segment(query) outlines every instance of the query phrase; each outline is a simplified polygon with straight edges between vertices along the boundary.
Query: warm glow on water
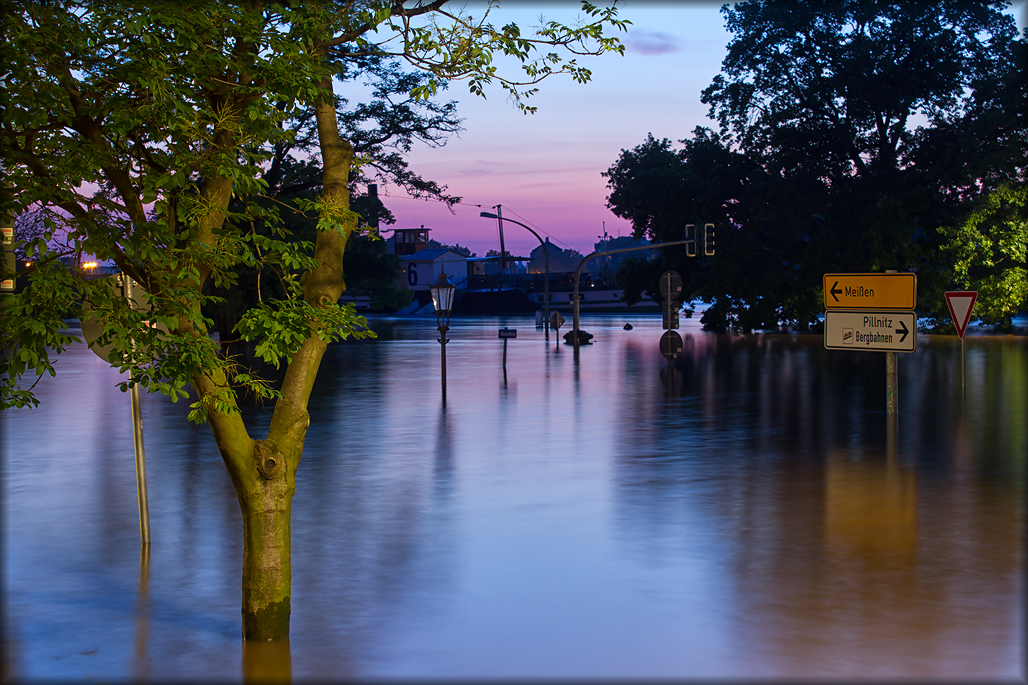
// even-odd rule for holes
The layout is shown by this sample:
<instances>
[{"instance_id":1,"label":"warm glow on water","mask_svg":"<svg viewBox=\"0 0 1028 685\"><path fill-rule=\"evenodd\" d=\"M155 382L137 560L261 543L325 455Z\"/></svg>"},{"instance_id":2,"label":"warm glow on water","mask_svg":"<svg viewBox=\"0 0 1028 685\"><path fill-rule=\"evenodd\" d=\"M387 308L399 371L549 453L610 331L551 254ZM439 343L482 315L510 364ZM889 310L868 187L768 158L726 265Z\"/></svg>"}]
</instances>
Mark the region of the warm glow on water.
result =
<instances>
[{"instance_id":1,"label":"warm glow on water","mask_svg":"<svg viewBox=\"0 0 1028 685\"><path fill-rule=\"evenodd\" d=\"M898 677L975 679L1024 677L1024 492L1028 439L1028 341L1008 336L968 338L966 408L961 410L958 339L920 336L915 354L900 356L899 419L890 433L885 410L884 354L824 351L820 336L715 336L682 319L686 355L673 379L659 353L660 317L591 316L582 320L597 342L579 351L543 339L530 317L458 319L451 323L446 407L440 402L440 352L433 320L377 320L380 339L331 347L312 397L311 424L293 506L292 638L288 651L243 650L240 638L241 519L235 495L208 429L185 422L186 404L146 395L143 406L153 545L147 568L140 565L129 397L113 387L119 376L81 345L60 359L58 377L38 384L41 409L2 412L4 668L18 679L240 679L245 671L290 670L295 679L403 677ZM514 327L504 379L497 328ZM255 437L271 412L247 411Z\"/></svg>"}]
</instances>

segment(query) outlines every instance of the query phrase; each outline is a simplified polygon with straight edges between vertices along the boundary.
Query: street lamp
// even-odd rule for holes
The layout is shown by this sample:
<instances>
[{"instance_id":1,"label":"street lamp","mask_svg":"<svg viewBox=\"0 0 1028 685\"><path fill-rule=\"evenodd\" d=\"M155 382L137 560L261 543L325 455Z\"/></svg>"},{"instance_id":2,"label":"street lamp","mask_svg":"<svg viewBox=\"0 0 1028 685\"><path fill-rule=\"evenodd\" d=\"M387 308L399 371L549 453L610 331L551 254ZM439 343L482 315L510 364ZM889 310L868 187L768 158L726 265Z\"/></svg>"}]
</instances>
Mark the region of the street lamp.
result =
<instances>
[{"instance_id":1,"label":"street lamp","mask_svg":"<svg viewBox=\"0 0 1028 685\"><path fill-rule=\"evenodd\" d=\"M540 245L543 246L544 260L544 324L548 340L549 322L549 265L548 261L549 251L546 247L544 242L537 232L528 226L520 222L510 219L505 220L518 225L528 230L540 241ZM484 211L479 213L481 218L499 219L498 215Z\"/></svg>"},{"instance_id":2,"label":"street lamp","mask_svg":"<svg viewBox=\"0 0 1028 685\"><path fill-rule=\"evenodd\" d=\"M445 334L448 330L449 318L456 288L447 278L445 274L441 269L438 279L430 288L433 305L437 316L438 329L440 333L439 341L441 345L442 373L442 395L445 402L446 390L446 364L445 345L448 341Z\"/></svg>"}]
</instances>

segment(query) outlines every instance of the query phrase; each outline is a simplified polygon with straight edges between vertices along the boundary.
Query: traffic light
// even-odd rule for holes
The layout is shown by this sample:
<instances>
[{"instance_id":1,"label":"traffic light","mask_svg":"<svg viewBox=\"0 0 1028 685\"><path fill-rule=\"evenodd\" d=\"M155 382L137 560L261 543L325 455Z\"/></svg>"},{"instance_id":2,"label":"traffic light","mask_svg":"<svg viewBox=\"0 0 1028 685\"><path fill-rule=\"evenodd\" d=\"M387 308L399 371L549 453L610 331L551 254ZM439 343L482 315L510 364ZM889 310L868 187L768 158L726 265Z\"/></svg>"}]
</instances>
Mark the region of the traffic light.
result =
<instances>
[{"instance_id":1,"label":"traffic light","mask_svg":"<svg viewBox=\"0 0 1028 685\"><path fill-rule=\"evenodd\" d=\"M715 231L714 224L709 223L704 225L704 251L705 255L710 256L715 254Z\"/></svg>"},{"instance_id":2,"label":"traffic light","mask_svg":"<svg viewBox=\"0 0 1028 685\"><path fill-rule=\"evenodd\" d=\"M695 224L686 224L685 228L686 254L689 257L696 257L697 255L696 237Z\"/></svg>"}]
</instances>

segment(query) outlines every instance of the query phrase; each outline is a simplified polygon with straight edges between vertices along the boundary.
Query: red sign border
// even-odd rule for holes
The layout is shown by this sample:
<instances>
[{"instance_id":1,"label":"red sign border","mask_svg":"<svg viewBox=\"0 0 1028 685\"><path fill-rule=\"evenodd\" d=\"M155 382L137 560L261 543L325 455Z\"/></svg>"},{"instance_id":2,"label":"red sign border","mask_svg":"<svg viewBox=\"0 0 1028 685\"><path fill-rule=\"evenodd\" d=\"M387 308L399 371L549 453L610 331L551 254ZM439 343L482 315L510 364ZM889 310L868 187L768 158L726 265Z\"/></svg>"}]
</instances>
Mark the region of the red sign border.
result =
<instances>
[{"instance_id":1,"label":"red sign border","mask_svg":"<svg viewBox=\"0 0 1028 685\"><path fill-rule=\"evenodd\" d=\"M977 300L978 291L946 291L944 294L948 308L960 338L963 338L970 320L972 311ZM958 322L951 300L951 296L958 296L962 297L971 296L971 303L967 311L966 317L963 322Z\"/></svg>"}]
</instances>

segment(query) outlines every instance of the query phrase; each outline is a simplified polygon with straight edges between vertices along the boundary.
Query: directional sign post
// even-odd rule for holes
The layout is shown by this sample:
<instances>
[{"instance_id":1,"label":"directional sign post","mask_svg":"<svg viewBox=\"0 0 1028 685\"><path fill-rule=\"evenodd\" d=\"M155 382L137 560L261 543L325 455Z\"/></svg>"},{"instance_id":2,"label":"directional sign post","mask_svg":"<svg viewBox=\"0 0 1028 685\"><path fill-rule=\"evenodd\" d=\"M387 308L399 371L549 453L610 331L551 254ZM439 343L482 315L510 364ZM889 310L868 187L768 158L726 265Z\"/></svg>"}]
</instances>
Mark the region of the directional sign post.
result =
<instances>
[{"instance_id":1,"label":"directional sign post","mask_svg":"<svg viewBox=\"0 0 1028 685\"><path fill-rule=\"evenodd\" d=\"M972 311L978 295L977 291L948 291L944 293L947 305L961 341L961 367L962 397L965 391L965 345L964 338L971 316Z\"/></svg>"},{"instance_id":2,"label":"directional sign post","mask_svg":"<svg viewBox=\"0 0 1028 685\"><path fill-rule=\"evenodd\" d=\"M876 351L913 353L916 349L916 314L912 312L866 311L838 311L828 310L825 315L825 348L858 351Z\"/></svg>"},{"instance_id":3,"label":"directional sign post","mask_svg":"<svg viewBox=\"0 0 1028 685\"><path fill-rule=\"evenodd\" d=\"M861 274L824 274L824 300L826 309L913 310L916 306L916 275L912 273L865 273Z\"/></svg>"},{"instance_id":4,"label":"directional sign post","mask_svg":"<svg viewBox=\"0 0 1028 685\"><path fill-rule=\"evenodd\" d=\"M823 293L825 308L825 347L829 349L882 351L886 353L886 413L892 416L898 411L897 389L898 379L896 352L914 352L916 348L916 315L913 311L916 305L916 275L889 270L883 273L829 274L823 275Z\"/></svg>"}]
</instances>

